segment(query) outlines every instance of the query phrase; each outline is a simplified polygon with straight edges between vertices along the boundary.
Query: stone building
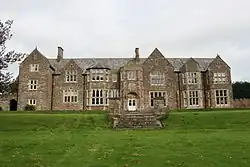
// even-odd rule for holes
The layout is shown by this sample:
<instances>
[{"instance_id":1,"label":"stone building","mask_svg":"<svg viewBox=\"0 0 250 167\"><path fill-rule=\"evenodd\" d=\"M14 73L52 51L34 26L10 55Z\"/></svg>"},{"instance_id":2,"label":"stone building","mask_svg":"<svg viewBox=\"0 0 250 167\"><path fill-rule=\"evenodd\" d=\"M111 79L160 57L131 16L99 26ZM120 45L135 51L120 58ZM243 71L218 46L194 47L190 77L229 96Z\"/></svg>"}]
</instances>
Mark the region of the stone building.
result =
<instances>
[{"instance_id":1,"label":"stone building","mask_svg":"<svg viewBox=\"0 0 250 167\"><path fill-rule=\"evenodd\" d=\"M197 108L213 108L232 107L232 93L231 70L227 63L218 55L213 58L172 58L164 57L162 53L156 48L147 58L141 58L139 54L139 49L135 48L135 56L130 58L85 58L65 59L63 53L63 49L59 46L57 57L53 59L49 59L35 48L24 61L19 66L19 75L18 110L22 110L26 104L35 105L38 110L107 110L111 108L119 108L124 111L142 111L147 108L153 107L153 99L157 97L163 97L165 101L164 105L172 109Z\"/></svg>"}]
</instances>

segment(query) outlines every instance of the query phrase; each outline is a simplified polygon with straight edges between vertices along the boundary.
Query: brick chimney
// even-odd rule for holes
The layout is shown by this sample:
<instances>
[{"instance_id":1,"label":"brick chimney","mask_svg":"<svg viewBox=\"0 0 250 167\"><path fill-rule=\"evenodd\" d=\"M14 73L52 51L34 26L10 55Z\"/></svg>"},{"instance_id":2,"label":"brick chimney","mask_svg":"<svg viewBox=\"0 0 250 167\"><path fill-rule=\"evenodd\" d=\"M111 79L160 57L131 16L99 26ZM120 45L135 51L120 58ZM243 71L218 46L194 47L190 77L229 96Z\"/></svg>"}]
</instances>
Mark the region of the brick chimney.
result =
<instances>
[{"instance_id":1,"label":"brick chimney","mask_svg":"<svg viewBox=\"0 0 250 167\"><path fill-rule=\"evenodd\" d=\"M63 60L63 48L59 46L58 45L58 50L57 59L58 63L62 58Z\"/></svg>"},{"instance_id":2,"label":"brick chimney","mask_svg":"<svg viewBox=\"0 0 250 167\"><path fill-rule=\"evenodd\" d=\"M135 60L139 61L139 48L135 48Z\"/></svg>"}]
</instances>

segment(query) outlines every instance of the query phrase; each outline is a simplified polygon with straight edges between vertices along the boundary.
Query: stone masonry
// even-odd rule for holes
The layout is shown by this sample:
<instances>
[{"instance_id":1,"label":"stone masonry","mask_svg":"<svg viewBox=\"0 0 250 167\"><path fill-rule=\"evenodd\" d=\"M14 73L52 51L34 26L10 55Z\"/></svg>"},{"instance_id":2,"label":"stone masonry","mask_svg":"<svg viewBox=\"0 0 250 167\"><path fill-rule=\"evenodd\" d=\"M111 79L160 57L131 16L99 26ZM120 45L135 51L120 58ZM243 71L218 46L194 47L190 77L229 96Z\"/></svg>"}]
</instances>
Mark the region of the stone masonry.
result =
<instances>
[{"instance_id":1,"label":"stone masonry","mask_svg":"<svg viewBox=\"0 0 250 167\"><path fill-rule=\"evenodd\" d=\"M154 98L161 97L165 100L163 106L173 109L212 108L232 107L232 94L231 71L230 66L218 55L213 58L173 58L165 57L156 47L147 58L142 58L139 53L139 48L135 48L135 56L130 58L71 58L73 59L64 58L63 52L63 48L58 47L58 52L56 58L49 59L36 48L30 54L20 65L19 70L18 110L23 110L26 104L35 105L37 110L112 110L118 112L123 112L127 111L134 112L142 112L149 108L154 108Z\"/></svg>"}]
</instances>

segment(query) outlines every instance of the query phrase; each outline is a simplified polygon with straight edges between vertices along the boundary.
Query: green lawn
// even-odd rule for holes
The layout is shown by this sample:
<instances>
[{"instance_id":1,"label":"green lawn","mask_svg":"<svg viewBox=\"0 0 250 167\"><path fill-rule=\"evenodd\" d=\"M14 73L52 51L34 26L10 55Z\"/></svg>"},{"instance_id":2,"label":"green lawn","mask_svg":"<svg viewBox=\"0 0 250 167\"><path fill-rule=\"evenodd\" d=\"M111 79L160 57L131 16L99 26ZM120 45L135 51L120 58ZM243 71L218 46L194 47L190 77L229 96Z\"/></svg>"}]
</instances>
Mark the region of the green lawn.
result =
<instances>
[{"instance_id":1,"label":"green lawn","mask_svg":"<svg viewBox=\"0 0 250 167\"><path fill-rule=\"evenodd\" d=\"M0 167L23 167L27 166L32 167L72 167L122 167L127 165L129 167L249 167L250 161L250 110L242 111L225 111L193 112L173 112L165 122L165 128L160 130L115 130L111 129L107 126L105 114L64 114L0 113Z\"/></svg>"}]
</instances>

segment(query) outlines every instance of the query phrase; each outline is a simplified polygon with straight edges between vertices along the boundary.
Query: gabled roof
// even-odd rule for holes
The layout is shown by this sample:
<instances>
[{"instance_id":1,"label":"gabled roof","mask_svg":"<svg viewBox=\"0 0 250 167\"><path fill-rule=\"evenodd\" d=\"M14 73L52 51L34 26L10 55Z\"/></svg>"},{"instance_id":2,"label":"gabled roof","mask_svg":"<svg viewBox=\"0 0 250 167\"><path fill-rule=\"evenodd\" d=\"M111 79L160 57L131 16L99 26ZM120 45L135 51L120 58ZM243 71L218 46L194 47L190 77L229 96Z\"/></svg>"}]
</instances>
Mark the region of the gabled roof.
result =
<instances>
[{"instance_id":1,"label":"gabled roof","mask_svg":"<svg viewBox=\"0 0 250 167\"><path fill-rule=\"evenodd\" d=\"M155 48L152 53L151 53L149 57L154 55L164 57L164 55L160 52L158 48Z\"/></svg>"},{"instance_id":2,"label":"gabled roof","mask_svg":"<svg viewBox=\"0 0 250 167\"><path fill-rule=\"evenodd\" d=\"M96 64L91 67L87 68L88 69L111 69L106 65L100 63L102 62L97 62Z\"/></svg>"},{"instance_id":3,"label":"gabled roof","mask_svg":"<svg viewBox=\"0 0 250 167\"><path fill-rule=\"evenodd\" d=\"M130 61L134 59L132 58L76 58L78 59L73 59L80 68L82 68L82 69L84 73L86 69L95 67L96 66L103 67L111 69L118 69L123 66L127 64ZM180 69L190 58L166 58L173 66L175 71L179 71ZM210 63L215 59L213 58L192 58L200 65L201 69L201 70L205 71L208 67ZM62 59L61 61L57 62L56 59L49 59L50 64L55 68L55 71L58 71L66 65L71 59ZM140 62L141 64L148 58L140 58Z\"/></svg>"}]
</instances>

